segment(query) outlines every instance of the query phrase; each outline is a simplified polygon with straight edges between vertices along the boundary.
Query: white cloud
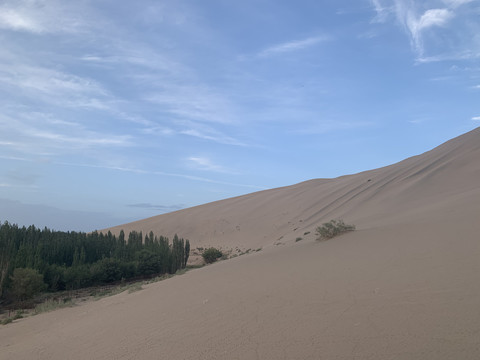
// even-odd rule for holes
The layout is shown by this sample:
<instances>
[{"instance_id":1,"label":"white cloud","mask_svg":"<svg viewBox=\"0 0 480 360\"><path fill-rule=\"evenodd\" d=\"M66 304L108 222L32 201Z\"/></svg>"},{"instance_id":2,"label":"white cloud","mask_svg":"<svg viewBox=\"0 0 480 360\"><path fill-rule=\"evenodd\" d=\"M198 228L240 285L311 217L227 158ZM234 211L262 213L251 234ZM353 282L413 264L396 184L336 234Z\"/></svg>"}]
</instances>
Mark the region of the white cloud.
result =
<instances>
[{"instance_id":1,"label":"white cloud","mask_svg":"<svg viewBox=\"0 0 480 360\"><path fill-rule=\"evenodd\" d=\"M18 31L22 30L36 33L40 33L44 31L43 27L34 20L27 15L19 12L14 9L4 8L6 7L0 7L0 28L13 30Z\"/></svg>"},{"instance_id":2,"label":"white cloud","mask_svg":"<svg viewBox=\"0 0 480 360\"><path fill-rule=\"evenodd\" d=\"M471 120L476 121L480 121L480 116L474 116L476 117L472 117Z\"/></svg>"},{"instance_id":3,"label":"white cloud","mask_svg":"<svg viewBox=\"0 0 480 360\"><path fill-rule=\"evenodd\" d=\"M371 21L373 22L377 22L381 23L385 22L392 11L390 7L385 6L381 0L371 0L371 2L374 8L376 13L376 17Z\"/></svg>"},{"instance_id":4,"label":"white cloud","mask_svg":"<svg viewBox=\"0 0 480 360\"><path fill-rule=\"evenodd\" d=\"M389 13L393 14L409 36L412 47L416 53L418 62L426 62L475 58L480 56L480 47L477 34L480 29L475 13L475 9L468 10L468 4L478 0L444 0L443 4L432 0L370 0L376 12L376 16L372 21L386 23Z\"/></svg>"},{"instance_id":5,"label":"white cloud","mask_svg":"<svg viewBox=\"0 0 480 360\"><path fill-rule=\"evenodd\" d=\"M417 24L417 31L425 29L434 26L443 26L454 16L453 12L447 9L429 9L421 16Z\"/></svg>"},{"instance_id":6,"label":"white cloud","mask_svg":"<svg viewBox=\"0 0 480 360\"><path fill-rule=\"evenodd\" d=\"M262 57L266 57L275 55L283 53L291 52L305 49L313 46L321 42L329 40L329 37L322 35L321 36L311 37L304 39L293 41L275 45L267 48L261 51L258 56Z\"/></svg>"},{"instance_id":7,"label":"white cloud","mask_svg":"<svg viewBox=\"0 0 480 360\"><path fill-rule=\"evenodd\" d=\"M25 64L12 64L0 61L0 82L5 87L9 87L12 94L22 95L27 97L36 101L41 100L46 103L53 104L58 106L92 108L103 110L110 108L106 102L110 96L100 83L92 79L40 66L32 66Z\"/></svg>"},{"instance_id":8,"label":"white cloud","mask_svg":"<svg viewBox=\"0 0 480 360\"><path fill-rule=\"evenodd\" d=\"M430 9L426 11L419 17L415 14L414 8L405 7L403 2L397 0L397 15L400 20L408 31L410 35L413 46L420 58L424 56L423 32L427 29L436 26L444 26L453 17L453 13L447 9Z\"/></svg>"},{"instance_id":9,"label":"white cloud","mask_svg":"<svg viewBox=\"0 0 480 360\"><path fill-rule=\"evenodd\" d=\"M90 32L95 26L95 22L91 14L82 6L81 2L66 2L59 0L5 0L0 7L0 28L15 31L29 32L34 34L57 33L67 33Z\"/></svg>"},{"instance_id":10,"label":"white cloud","mask_svg":"<svg viewBox=\"0 0 480 360\"><path fill-rule=\"evenodd\" d=\"M232 171L220 165L213 163L209 158L198 156L192 156L187 159L189 163L189 165L195 168L196 169L204 171L208 171L224 173L233 173Z\"/></svg>"},{"instance_id":11,"label":"white cloud","mask_svg":"<svg viewBox=\"0 0 480 360\"><path fill-rule=\"evenodd\" d=\"M184 126L186 127L177 131L180 134L195 137L202 139L212 141L221 144L237 146L248 146L247 144L237 139L227 135L219 131L208 126L197 124L191 122L187 122Z\"/></svg>"},{"instance_id":12,"label":"white cloud","mask_svg":"<svg viewBox=\"0 0 480 360\"><path fill-rule=\"evenodd\" d=\"M11 151L15 151L23 154L51 156L61 156L78 152L80 150L87 150L124 147L132 146L134 143L130 135L120 135L111 133L107 133L77 123L59 120L49 114L37 113L18 113L8 116L4 115L0 115L0 146Z\"/></svg>"},{"instance_id":13,"label":"white cloud","mask_svg":"<svg viewBox=\"0 0 480 360\"><path fill-rule=\"evenodd\" d=\"M148 174L152 175L173 177L182 178L190 180L216 184L232 186L248 188L260 190L265 190L266 187L254 185L227 182L203 177L196 176L185 174L175 173L171 173L159 171L150 171L139 169L125 167L111 166L97 165L76 163L56 162L54 163L58 165L80 167L95 168L111 170L118 171L128 172L140 174Z\"/></svg>"},{"instance_id":14,"label":"white cloud","mask_svg":"<svg viewBox=\"0 0 480 360\"><path fill-rule=\"evenodd\" d=\"M228 99L208 87L199 84L179 85L172 82L166 82L155 92L145 97L146 101L160 105L163 111L166 111L175 116L177 119L195 121L224 124L231 123L234 121L233 116L232 105Z\"/></svg>"}]
</instances>

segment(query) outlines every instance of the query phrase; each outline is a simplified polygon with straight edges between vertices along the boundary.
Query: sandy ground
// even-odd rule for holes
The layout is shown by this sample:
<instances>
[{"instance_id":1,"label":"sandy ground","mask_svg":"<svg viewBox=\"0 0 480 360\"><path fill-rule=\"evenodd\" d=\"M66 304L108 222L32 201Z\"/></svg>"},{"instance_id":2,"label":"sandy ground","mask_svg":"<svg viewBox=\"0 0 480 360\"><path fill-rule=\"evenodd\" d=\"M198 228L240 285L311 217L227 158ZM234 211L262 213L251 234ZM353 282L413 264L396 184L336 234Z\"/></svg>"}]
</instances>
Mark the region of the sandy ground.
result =
<instances>
[{"instance_id":1,"label":"sandy ground","mask_svg":"<svg viewBox=\"0 0 480 360\"><path fill-rule=\"evenodd\" d=\"M385 168L332 180L317 180L228 200L145 220L145 229L157 220L157 228L169 226L176 230L182 216L191 232L197 227L205 236L198 239L198 244L250 247L263 247L262 251L225 261L147 286L139 292L121 294L78 306L19 320L0 328L0 359L370 359L480 359L480 131L476 130L425 154ZM358 230L325 242L316 242L310 233L297 243L293 240L322 221L339 216L357 225Z\"/></svg>"}]
</instances>

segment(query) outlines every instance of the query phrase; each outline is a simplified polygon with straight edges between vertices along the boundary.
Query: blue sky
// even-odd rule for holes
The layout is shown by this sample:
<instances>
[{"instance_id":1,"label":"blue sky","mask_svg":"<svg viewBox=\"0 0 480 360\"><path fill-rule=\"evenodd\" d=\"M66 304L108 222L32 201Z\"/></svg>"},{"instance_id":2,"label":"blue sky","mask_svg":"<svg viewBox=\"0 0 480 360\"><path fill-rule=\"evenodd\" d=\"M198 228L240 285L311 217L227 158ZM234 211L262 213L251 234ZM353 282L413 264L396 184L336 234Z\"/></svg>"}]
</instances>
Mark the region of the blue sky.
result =
<instances>
[{"instance_id":1,"label":"blue sky","mask_svg":"<svg viewBox=\"0 0 480 360\"><path fill-rule=\"evenodd\" d=\"M288 185L314 178L329 178L384 166L423 152L480 125L480 0L306 0L290 1L256 0L233 1L221 0L119 1L1 0L0 13L0 221L58 229L88 231L259 190Z\"/></svg>"}]
</instances>

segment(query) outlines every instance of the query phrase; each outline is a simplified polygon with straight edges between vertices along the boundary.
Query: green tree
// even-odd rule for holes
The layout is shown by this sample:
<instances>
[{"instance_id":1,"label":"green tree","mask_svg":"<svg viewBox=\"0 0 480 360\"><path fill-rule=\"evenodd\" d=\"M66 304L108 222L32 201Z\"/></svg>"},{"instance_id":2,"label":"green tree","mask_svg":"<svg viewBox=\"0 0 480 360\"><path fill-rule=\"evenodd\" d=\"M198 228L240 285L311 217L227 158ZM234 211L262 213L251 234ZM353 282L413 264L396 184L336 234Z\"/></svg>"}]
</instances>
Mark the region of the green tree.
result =
<instances>
[{"instance_id":1,"label":"green tree","mask_svg":"<svg viewBox=\"0 0 480 360\"><path fill-rule=\"evenodd\" d=\"M105 258L101 260L92 265L91 270L93 280L102 283L108 283L117 281L121 280L122 276L122 272L121 263L119 260L112 258Z\"/></svg>"},{"instance_id":2,"label":"green tree","mask_svg":"<svg viewBox=\"0 0 480 360\"><path fill-rule=\"evenodd\" d=\"M185 242L185 253L184 268L187 264L190 252L190 244L188 238Z\"/></svg>"},{"instance_id":3,"label":"green tree","mask_svg":"<svg viewBox=\"0 0 480 360\"><path fill-rule=\"evenodd\" d=\"M43 280L43 275L39 273L36 270L28 268L15 268L13 274L11 277L11 291L16 299L22 301L26 300L31 299L37 294L46 289L46 285Z\"/></svg>"},{"instance_id":4,"label":"green tree","mask_svg":"<svg viewBox=\"0 0 480 360\"><path fill-rule=\"evenodd\" d=\"M138 274L147 276L156 274L160 273L162 266L161 257L158 255L148 250L144 249L137 253L138 267Z\"/></svg>"}]
</instances>

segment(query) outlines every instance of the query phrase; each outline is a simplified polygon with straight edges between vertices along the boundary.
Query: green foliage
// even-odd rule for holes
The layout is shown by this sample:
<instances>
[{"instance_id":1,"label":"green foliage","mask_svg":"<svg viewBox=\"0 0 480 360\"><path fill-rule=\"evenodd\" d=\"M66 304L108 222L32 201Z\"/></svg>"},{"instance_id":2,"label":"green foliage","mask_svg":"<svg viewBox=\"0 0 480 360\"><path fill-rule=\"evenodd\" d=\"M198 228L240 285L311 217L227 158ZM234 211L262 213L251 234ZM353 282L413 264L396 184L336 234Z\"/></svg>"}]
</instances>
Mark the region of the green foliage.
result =
<instances>
[{"instance_id":1,"label":"green foliage","mask_svg":"<svg viewBox=\"0 0 480 360\"><path fill-rule=\"evenodd\" d=\"M184 264L186 267L186 263L187 264L190 252L190 243L188 239L185 242L185 255Z\"/></svg>"},{"instance_id":2,"label":"green foliage","mask_svg":"<svg viewBox=\"0 0 480 360\"><path fill-rule=\"evenodd\" d=\"M321 226L317 227L316 230L317 240L326 240L347 232L354 231L355 229L355 225L349 225L345 224L343 220L330 220L329 222L325 223Z\"/></svg>"},{"instance_id":3,"label":"green foliage","mask_svg":"<svg viewBox=\"0 0 480 360\"><path fill-rule=\"evenodd\" d=\"M109 232L105 234L96 231L91 233L51 231L47 228L42 230L31 226L27 228L0 222L0 298L4 294L4 290L9 290L13 294L12 274L16 268L25 268L34 269L42 274L49 291L71 290L94 285L100 285L140 277L151 277L156 275L173 274L178 270L185 268L190 253L190 243L175 235L171 245L168 238L162 236L158 237L151 232L143 239L142 232L131 231L127 236L122 230L118 237Z\"/></svg>"},{"instance_id":4,"label":"green foliage","mask_svg":"<svg viewBox=\"0 0 480 360\"><path fill-rule=\"evenodd\" d=\"M23 311L21 310L17 310L16 314L14 315L13 320L15 320L23 318Z\"/></svg>"},{"instance_id":5,"label":"green foliage","mask_svg":"<svg viewBox=\"0 0 480 360\"><path fill-rule=\"evenodd\" d=\"M151 251L144 249L137 253L138 266L137 269L139 275L143 275L148 276L160 273L162 266L162 258L158 255Z\"/></svg>"},{"instance_id":6,"label":"green foliage","mask_svg":"<svg viewBox=\"0 0 480 360\"><path fill-rule=\"evenodd\" d=\"M28 268L16 268L13 273L11 280L12 281L11 290L12 294L17 300L22 301L26 300L31 299L37 294L46 289L46 285L43 281L43 275L36 270Z\"/></svg>"},{"instance_id":7,"label":"green foliage","mask_svg":"<svg viewBox=\"0 0 480 360\"><path fill-rule=\"evenodd\" d=\"M202 256L204 259L206 263L212 263L216 261L217 259L222 257L223 255L223 253L219 250L213 247L211 247L203 251Z\"/></svg>"},{"instance_id":8,"label":"green foliage","mask_svg":"<svg viewBox=\"0 0 480 360\"><path fill-rule=\"evenodd\" d=\"M70 267L64 269L63 277L62 277L65 283L68 290L76 289L92 285L92 274L90 268L90 266L86 265L78 265Z\"/></svg>"},{"instance_id":9,"label":"green foliage","mask_svg":"<svg viewBox=\"0 0 480 360\"><path fill-rule=\"evenodd\" d=\"M94 281L100 283L110 283L118 281L122 279L122 270L120 261L116 259L112 258L106 258L101 260L94 264L91 268L91 274Z\"/></svg>"}]
</instances>

